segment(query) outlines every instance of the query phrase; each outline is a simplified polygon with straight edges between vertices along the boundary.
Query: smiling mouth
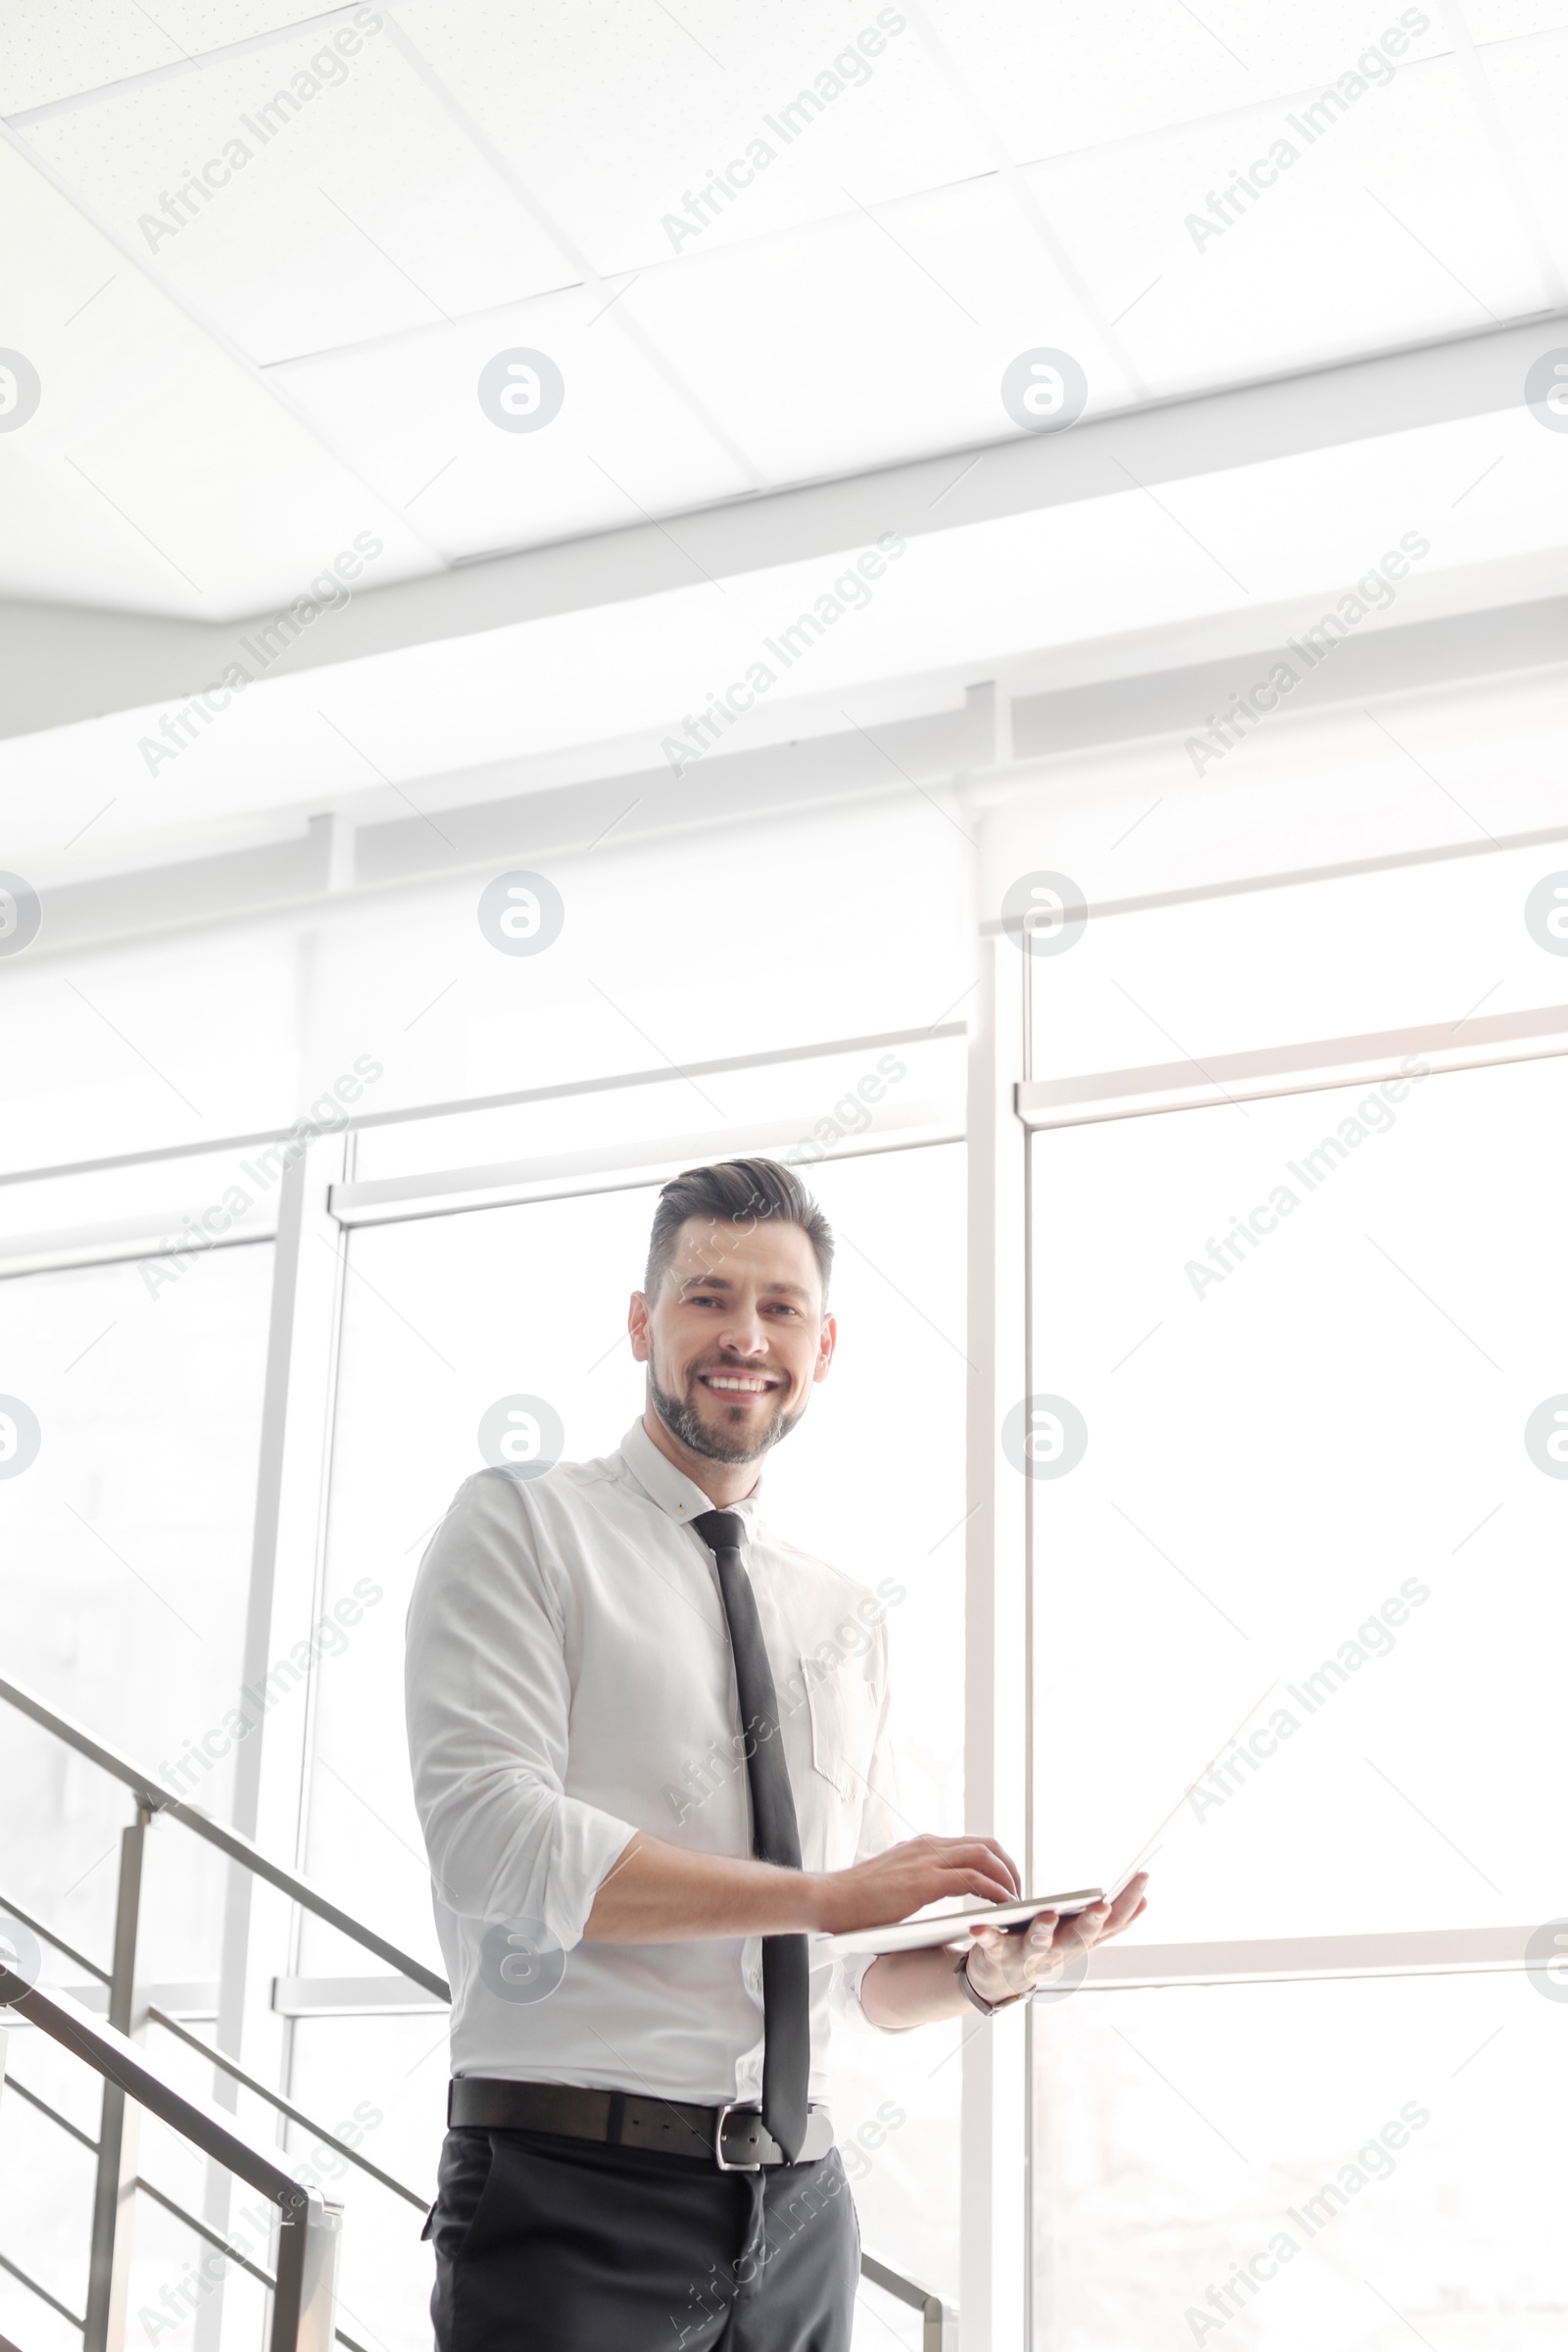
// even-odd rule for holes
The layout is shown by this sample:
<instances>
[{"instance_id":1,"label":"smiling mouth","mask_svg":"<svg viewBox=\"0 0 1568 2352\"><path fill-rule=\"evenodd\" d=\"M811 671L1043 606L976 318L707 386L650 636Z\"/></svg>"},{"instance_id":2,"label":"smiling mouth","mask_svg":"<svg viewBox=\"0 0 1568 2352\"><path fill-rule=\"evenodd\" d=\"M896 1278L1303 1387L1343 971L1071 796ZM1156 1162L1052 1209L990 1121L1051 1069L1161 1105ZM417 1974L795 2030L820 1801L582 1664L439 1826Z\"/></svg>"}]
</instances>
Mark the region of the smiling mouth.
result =
<instances>
[{"instance_id":1,"label":"smiling mouth","mask_svg":"<svg viewBox=\"0 0 1568 2352\"><path fill-rule=\"evenodd\" d=\"M711 1373L701 1373L697 1376L702 1385L714 1393L726 1396L744 1396L762 1395L776 1391L782 1384L769 1376Z\"/></svg>"}]
</instances>

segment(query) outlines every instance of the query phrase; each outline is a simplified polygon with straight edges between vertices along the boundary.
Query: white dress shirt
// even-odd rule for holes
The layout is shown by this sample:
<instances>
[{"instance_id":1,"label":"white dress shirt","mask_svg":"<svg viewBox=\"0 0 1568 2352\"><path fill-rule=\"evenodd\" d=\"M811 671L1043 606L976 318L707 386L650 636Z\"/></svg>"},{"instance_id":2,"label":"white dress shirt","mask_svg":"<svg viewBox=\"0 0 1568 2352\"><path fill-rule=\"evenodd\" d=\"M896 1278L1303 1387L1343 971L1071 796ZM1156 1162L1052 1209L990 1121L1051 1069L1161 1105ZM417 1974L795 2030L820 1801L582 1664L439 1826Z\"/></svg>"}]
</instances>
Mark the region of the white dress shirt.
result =
<instances>
[{"instance_id":1,"label":"white dress shirt","mask_svg":"<svg viewBox=\"0 0 1568 2352\"><path fill-rule=\"evenodd\" d=\"M704 2104L760 2098L763 2040L760 1937L630 1944L581 1940L595 1893L637 1829L694 1850L744 1857L752 1853L751 1808L730 1645L712 1552L688 1522L713 1506L636 1423L612 1455L528 1477L509 1468L483 1470L463 1484L421 1560L408 1617L407 1706L415 1794L430 1861L436 1924L453 1990L452 2072L648 2091ZM771 1663L806 1871L833 1871L880 1852L904 1836L888 1740L887 1603L904 1595L889 1578L878 1594L779 1540L758 1519L755 1493L736 1507L748 1526L743 1551ZM822 2098L830 1999L858 2021L862 1961L833 1967L812 1943L811 2098ZM516 1990L495 1989L509 1930L517 1937Z\"/></svg>"}]
</instances>

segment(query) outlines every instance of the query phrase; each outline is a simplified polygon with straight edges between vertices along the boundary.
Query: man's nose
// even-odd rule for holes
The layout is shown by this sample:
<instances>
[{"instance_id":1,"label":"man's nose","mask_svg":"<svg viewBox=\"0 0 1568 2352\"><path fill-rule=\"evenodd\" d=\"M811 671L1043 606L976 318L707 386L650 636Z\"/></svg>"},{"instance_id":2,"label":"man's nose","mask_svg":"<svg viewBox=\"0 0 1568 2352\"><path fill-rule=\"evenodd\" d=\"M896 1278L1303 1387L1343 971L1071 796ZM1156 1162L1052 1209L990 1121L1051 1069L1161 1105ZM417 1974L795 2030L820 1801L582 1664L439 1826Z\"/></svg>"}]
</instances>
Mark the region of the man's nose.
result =
<instances>
[{"instance_id":1,"label":"man's nose","mask_svg":"<svg viewBox=\"0 0 1568 2352\"><path fill-rule=\"evenodd\" d=\"M768 1334L758 1313L752 1309L738 1307L733 1310L721 1336L722 1345L738 1354L754 1356L765 1353L768 1346Z\"/></svg>"}]
</instances>

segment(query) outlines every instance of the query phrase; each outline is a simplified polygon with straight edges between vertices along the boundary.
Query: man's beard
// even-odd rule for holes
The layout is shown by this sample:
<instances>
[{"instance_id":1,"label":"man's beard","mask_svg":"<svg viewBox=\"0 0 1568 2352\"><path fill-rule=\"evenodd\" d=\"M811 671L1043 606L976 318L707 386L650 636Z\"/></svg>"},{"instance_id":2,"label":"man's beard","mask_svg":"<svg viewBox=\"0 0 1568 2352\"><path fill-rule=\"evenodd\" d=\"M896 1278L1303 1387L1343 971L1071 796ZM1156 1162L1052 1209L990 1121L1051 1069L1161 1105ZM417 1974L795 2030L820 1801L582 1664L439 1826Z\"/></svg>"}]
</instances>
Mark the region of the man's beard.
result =
<instances>
[{"instance_id":1,"label":"man's beard","mask_svg":"<svg viewBox=\"0 0 1568 2352\"><path fill-rule=\"evenodd\" d=\"M748 1440L730 1439L707 1426L692 1405L663 1391L650 1363L648 1381L650 1401L665 1427L697 1455L730 1465L745 1465L760 1458L793 1429L801 1412L790 1413L781 1405L757 1438Z\"/></svg>"}]
</instances>

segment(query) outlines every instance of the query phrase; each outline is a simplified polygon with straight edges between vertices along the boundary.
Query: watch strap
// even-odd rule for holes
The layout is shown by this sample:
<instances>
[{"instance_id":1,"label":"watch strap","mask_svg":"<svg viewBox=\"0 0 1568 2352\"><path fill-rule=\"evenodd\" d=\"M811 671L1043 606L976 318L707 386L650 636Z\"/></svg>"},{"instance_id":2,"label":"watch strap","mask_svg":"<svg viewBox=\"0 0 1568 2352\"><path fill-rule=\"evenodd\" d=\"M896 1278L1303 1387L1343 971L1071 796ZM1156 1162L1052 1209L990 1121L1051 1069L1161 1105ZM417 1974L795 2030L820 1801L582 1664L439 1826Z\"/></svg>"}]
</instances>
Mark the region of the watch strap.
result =
<instances>
[{"instance_id":1,"label":"watch strap","mask_svg":"<svg viewBox=\"0 0 1568 2352\"><path fill-rule=\"evenodd\" d=\"M1032 1988L994 2003L986 2000L973 1985L968 1974L968 1960L972 1946L958 1958L956 1970L962 1990L966 1998L983 2016L990 2017L1029 1999Z\"/></svg>"}]
</instances>

